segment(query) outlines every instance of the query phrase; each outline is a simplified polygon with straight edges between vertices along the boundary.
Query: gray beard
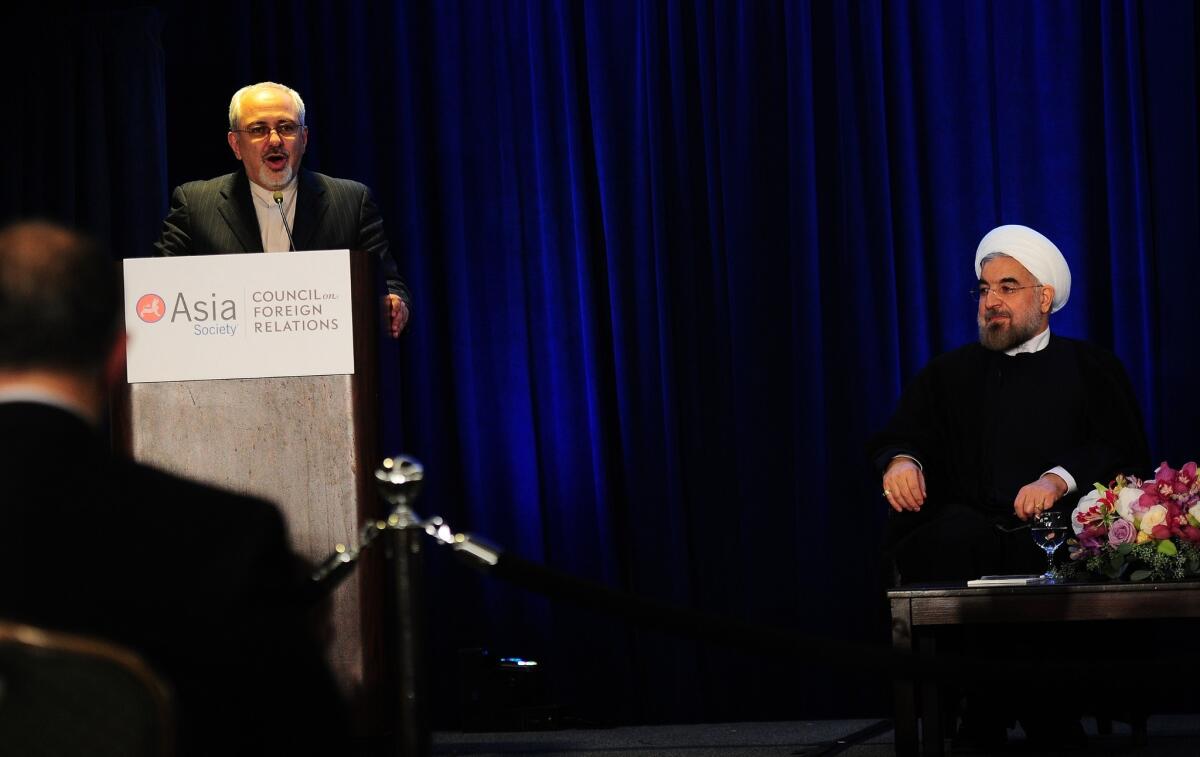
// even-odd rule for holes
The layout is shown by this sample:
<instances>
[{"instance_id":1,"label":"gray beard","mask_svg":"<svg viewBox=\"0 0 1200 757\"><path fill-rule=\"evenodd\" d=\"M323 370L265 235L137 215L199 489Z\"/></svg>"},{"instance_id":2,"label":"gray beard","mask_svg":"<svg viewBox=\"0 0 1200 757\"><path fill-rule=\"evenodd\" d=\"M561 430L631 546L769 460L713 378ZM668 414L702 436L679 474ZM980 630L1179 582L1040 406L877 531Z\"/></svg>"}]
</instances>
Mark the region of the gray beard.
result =
<instances>
[{"instance_id":1,"label":"gray beard","mask_svg":"<svg viewBox=\"0 0 1200 757\"><path fill-rule=\"evenodd\" d=\"M983 315L978 318L979 341L984 348L994 351L1006 351L1015 347L1034 337L1039 332L1041 325L1041 319L1037 313L1033 313L1030 319L1023 321L1010 317L1007 326L996 324L989 324Z\"/></svg>"},{"instance_id":2,"label":"gray beard","mask_svg":"<svg viewBox=\"0 0 1200 757\"><path fill-rule=\"evenodd\" d=\"M258 177L260 185L272 191L281 190L290 185L295 176L295 173L289 164L278 181L275 176L265 165L260 168Z\"/></svg>"}]
</instances>

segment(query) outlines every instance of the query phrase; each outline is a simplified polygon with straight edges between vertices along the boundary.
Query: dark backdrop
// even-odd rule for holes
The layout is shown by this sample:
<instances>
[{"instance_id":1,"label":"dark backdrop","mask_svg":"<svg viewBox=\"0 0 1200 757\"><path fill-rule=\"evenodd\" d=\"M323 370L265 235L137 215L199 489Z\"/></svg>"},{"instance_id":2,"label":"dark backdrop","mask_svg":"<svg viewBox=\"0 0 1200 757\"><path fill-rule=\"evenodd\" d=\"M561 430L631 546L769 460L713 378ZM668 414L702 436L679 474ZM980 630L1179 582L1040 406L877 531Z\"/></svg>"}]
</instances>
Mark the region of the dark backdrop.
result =
<instances>
[{"instance_id":1,"label":"dark backdrop","mask_svg":"<svg viewBox=\"0 0 1200 757\"><path fill-rule=\"evenodd\" d=\"M1073 297L1052 328L1111 347L1124 359L1143 405L1155 455L1179 463L1198 454L1194 274L1198 246L1197 22L1191 2L802 2L673 0L264 3L241 1L78 12L8 25L28 31L4 49L7 113L0 121L0 216L51 215L96 231L122 256L147 255L172 185L236 168L224 140L227 99L241 84L271 78L299 89L309 105L310 168L368 182L379 196L398 261L416 294L415 320L385 373L389 444L425 461L431 480L420 506L535 561L657 599L813 633L875 641L885 638L877 556L885 512L862 443L888 414L904 382L934 354L973 339L972 256L980 236L998 223L1028 223L1057 241L1074 269ZM798 665L644 632L480 578L435 552L430 587L439 724L454 721L456 649L477 645L543 660L558 700L589 719L632 721L810 717L884 711L882 676L849 670L845 659Z\"/></svg>"}]
</instances>

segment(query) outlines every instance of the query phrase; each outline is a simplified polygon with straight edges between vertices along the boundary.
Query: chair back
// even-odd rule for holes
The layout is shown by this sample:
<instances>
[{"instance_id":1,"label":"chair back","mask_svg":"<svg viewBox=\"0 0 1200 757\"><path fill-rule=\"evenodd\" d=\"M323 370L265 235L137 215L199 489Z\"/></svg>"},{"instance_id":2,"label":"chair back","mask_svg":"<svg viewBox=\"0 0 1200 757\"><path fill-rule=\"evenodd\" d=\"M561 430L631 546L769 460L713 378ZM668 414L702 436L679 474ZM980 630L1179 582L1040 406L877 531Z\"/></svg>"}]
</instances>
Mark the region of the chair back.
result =
<instances>
[{"instance_id":1,"label":"chair back","mask_svg":"<svg viewBox=\"0 0 1200 757\"><path fill-rule=\"evenodd\" d=\"M138 655L113 643L81 635L50 631L23 624L0 621L0 753L15 755L67 757L169 757L174 751L173 721L167 687Z\"/></svg>"}]
</instances>

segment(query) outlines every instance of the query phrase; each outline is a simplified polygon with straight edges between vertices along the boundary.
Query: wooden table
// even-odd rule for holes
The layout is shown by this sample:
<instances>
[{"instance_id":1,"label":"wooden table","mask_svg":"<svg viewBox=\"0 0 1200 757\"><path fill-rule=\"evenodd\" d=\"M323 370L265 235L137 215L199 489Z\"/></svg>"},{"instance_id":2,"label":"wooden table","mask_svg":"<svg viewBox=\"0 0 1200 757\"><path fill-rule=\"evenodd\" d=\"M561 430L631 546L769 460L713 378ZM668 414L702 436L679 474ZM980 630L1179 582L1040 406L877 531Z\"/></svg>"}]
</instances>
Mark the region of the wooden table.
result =
<instances>
[{"instance_id":1,"label":"wooden table","mask_svg":"<svg viewBox=\"0 0 1200 757\"><path fill-rule=\"evenodd\" d=\"M986 623L1020 623L1185 618L1200 618L1200 581L1163 583L1065 583L1035 586L966 588L964 584L905 586L889 591L894 648L933 658L936 653L937 627ZM901 755L916 755L919 745L925 755L942 755L944 747L937 680L915 682L897 680L894 688L896 750ZM921 704L923 738L918 742L917 699Z\"/></svg>"}]
</instances>

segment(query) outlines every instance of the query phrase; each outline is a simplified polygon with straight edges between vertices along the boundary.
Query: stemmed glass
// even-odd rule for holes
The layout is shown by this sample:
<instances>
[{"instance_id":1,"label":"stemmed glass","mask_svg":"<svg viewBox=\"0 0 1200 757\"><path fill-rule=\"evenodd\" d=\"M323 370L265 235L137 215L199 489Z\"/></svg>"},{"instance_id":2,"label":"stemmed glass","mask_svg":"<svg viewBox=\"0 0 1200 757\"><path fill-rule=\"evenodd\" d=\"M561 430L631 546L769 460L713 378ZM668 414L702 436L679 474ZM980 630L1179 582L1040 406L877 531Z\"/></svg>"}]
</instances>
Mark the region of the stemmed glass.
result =
<instances>
[{"instance_id":1,"label":"stemmed glass","mask_svg":"<svg viewBox=\"0 0 1200 757\"><path fill-rule=\"evenodd\" d=\"M1066 513L1057 511L1047 511L1038 514L1032 519L1031 530L1034 542L1046 552L1048 563L1047 572L1041 577L1048 581L1053 581L1054 553L1065 543L1070 530Z\"/></svg>"}]
</instances>

